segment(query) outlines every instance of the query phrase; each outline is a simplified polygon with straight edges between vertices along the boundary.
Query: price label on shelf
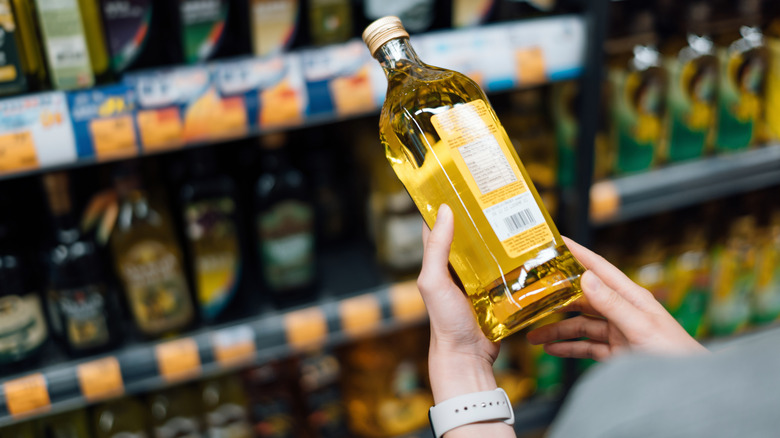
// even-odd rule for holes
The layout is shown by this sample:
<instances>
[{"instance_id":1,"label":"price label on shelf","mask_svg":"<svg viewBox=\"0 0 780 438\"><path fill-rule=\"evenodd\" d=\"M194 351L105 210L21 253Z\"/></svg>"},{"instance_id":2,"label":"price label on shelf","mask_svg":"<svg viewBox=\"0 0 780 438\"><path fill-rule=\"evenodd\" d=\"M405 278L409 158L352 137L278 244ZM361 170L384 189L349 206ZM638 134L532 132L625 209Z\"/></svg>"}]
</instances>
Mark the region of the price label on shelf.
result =
<instances>
[{"instance_id":1,"label":"price label on shelf","mask_svg":"<svg viewBox=\"0 0 780 438\"><path fill-rule=\"evenodd\" d=\"M212 338L214 354L218 362L224 366L228 366L251 361L255 358L256 351L255 336L254 331L248 326L243 325L220 330L213 334Z\"/></svg>"},{"instance_id":2,"label":"price label on shelf","mask_svg":"<svg viewBox=\"0 0 780 438\"><path fill-rule=\"evenodd\" d=\"M5 396L7 408L10 414L15 417L23 416L50 409L51 403L45 377L40 373L31 375L3 383L3 391Z\"/></svg>"},{"instance_id":3,"label":"price label on shelf","mask_svg":"<svg viewBox=\"0 0 780 438\"><path fill-rule=\"evenodd\" d=\"M426 314L425 305L414 280L404 282L398 283L391 286L389 294L393 316L399 321L403 322L420 320L424 318Z\"/></svg>"},{"instance_id":4,"label":"price label on shelf","mask_svg":"<svg viewBox=\"0 0 780 438\"><path fill-rule=\"evenodd\" d=\"M299 348L313 345L324 341L327 336L327 322L323 311L318 306L288 313L284 318L284 323L288 342L291 346Z\"/></svg>"},{"instance_id":5,"label":"price label on shelf","mask_svg":"<svg viewBox=\"0 0 780 438\"><path fill-rule=\"evenodd\" d=\"M543 47L536 46L531 47L525 47L516 49L515 54L519 83L524 85L539 84L546 82L547 78Z\"/></svg>"},{"instance_id":6,"label":"price label on shelf","mask_svg":"<svg viewBox=\"0 0 780 438\"><path fill-rule=\"evenodd\" d=\"M158 151L177 148L183 144L183 127L179 107L171 107L169 108L144 110L138 111L137 118L143 149L148 152Z\"/></svg>"},{"instance_id":7,"label":"price label on shelf","mask_svg":"<svg viewBox=\"0 0 780 438\"><path fill-rule=\"evenodd\" d=\"M137 155L137 143L132 114L123 116L92 120L90 123L90 132L92 136L94 149L98 159L102 160L109 159L115 159L131 157Z\"/></svg>"},{"instance_id":8,"label":"price label on shelf","mask_svg":"<svg viewBox=\"0 0 780 438\"><path fill-rule=\"evenodd\" d=\"M173 382L183 380L197 376L201 370L201 363L197 344L195 340L191 338L184 338L159 344L154 348L160 374L166 381Z\"/></svg>"},{"instance_id":9,"label":"price label on shelf","mask_svg":"<svg viewBox=\"0 0 780 438\"><path fill-rule=\"evenodd\" d=\"M606 221L618 214L620 210L620 194L614 182L610 181L602 181L592 185L590 192L590 212L591 220L598 222Z\"/></svg>"},{"instance_id":10,"label":"price label on shelf","mask_svg":"<svg viewBox=\"0 0 780 438\"><path fill-rule=\"evenodd\" d=\"M367 333L378 326L381 320L381 309L377 298L372 294L367 294L342 301L339 306L339 311L343 330L351 335L359 335Z\"/></svg>"},{"instance_id":11,"label":"price label on shelf","mask_svg":"<svg viewBox=\"0 0 780 438\"><path fill-rule=\"evenodd\" d=\"M7 134L0 134L0 173L27 170L37 168L39 164L32 134L29 130L20 132Z\"/></svg>"},{"instance_id":12,"label":"price label on shelf","mask_svg":"<svg viewBox=\"0 0 780 438\"><path fill-rule=\"evenodd\" d=\"M90 402L110 398L124 394L124 387L119 362L114 356L101 359L95 360L81 364L77 366L77 374L82 395Z\"/></svg>"}]
</instances>

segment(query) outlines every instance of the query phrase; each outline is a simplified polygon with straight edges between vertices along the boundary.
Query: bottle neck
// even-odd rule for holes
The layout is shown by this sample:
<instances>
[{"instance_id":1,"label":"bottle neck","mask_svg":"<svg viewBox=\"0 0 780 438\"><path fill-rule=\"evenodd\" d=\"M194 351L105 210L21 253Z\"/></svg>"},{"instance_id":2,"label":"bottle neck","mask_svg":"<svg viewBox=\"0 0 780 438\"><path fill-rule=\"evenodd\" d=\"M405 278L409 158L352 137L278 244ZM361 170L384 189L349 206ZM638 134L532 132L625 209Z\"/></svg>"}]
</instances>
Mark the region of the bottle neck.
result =
<instances>
[{"instance_id":1,"label":"bottle neck","mask_svg":"<svg viewBox=\"0 0 780 438\"><path fill-rule=\"evenodd\" d=\"M408 38L397 38L389 41L383 45L375 52L374 56L379 62L388 77L395 71L405 69L412 65L421 65L423 64L411 45Z\"/></svg>"}]
</instances>

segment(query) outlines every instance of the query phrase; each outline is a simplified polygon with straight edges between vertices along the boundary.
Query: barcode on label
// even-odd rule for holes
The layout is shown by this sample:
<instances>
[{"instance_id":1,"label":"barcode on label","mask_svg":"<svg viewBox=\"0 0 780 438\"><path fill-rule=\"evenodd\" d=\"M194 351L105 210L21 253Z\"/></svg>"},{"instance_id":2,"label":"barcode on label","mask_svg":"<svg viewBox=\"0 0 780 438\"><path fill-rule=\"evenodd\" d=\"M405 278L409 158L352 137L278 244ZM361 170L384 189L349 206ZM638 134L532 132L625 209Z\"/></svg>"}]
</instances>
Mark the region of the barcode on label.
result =
<instances>
[{"instance_id":1,"label":"barcode on label","mask_svg":"<svg viewBox=\"0 0 780 438\"><path fill-rule=\"evenodd\" d=\"M506 225L510 232L511 233L515 233L519 231L530 227L536 225L536 222L530 210L529 209L525 209L504 219Z\"/></svg>"}]
</instances>

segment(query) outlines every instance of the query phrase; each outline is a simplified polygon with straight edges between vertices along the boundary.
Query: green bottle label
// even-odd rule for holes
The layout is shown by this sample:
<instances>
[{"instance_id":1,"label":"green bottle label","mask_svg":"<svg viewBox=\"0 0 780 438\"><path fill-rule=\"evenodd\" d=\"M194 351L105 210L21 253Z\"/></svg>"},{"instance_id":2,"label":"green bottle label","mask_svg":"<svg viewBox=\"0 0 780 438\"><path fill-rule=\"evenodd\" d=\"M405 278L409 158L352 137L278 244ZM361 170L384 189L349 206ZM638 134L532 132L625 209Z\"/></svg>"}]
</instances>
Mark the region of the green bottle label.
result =
<instances>
[{"instance_id":1,"label":"green bottle label","mask_svg":"<svg viewBox=\"0 0 780 438\"><path fill-rule=\"evenodd\" d=\"M54 87L58 89L73 89L90 87L94 85L94 80L80 12L77 0L36 0L42 36L46 51L49 68Z\"/></svg>"},{"instance_id":2,"label":"green bottle label","mask_svg":"<svg viewBox=\"0 0 780 438\"><path fill-rule=\"evenodd\" d=\"M753 143L757 134L763 106L763 93L766 77L768 64L767 53L763 47L753 49L743 52L734 49L735 43L731 48L719 50L720 74L718 101L718 124L716 140L716 147L722 151L733 151L745 149Z\"/></svg>"},{"instance_id":3,"label":"green bottle label","mask_svg":"<svg viewBox=\"0 0 780 438\"><path fill-rule=\"evenodd\" d=\"M0 0L0 95L7 94L20 93L26 91L26 80L23 72L19 50L19 44L17 32L17 25L13 16L9 0Z\"/></svg>"},{"instance_id":4,"label":"green bottle label","mask_svg":"<svg viewBox=\"0 0 780 438\"><path fill-rule=\"evenodd\" d=\"M224 0L179 0L179 7L184 58L186 62L193 63L205 61L212 57L219 46L220 41L223 34L228 13L228 2Z\"/></svg>"},{"instance_id":5,"label":"green bottle label","mask_svg":"<svg viewBox=\"0 0 780 438\"><path fill-rule=\"evenodd\" d=\"M631 72L615 70L609 73L612 86L612 114L613 130L612 135L617 155L615 166L617 173L637 172L649 169L652 165L662 137L662 121L666 111L665 106L666 82L662 74L654 74L649 70L642 72Z\"/></svg>"},{"instance_id":6,"label":"green bottle label","mask_svg":"<svg viewBox=\"0 0 780 438\"><path fill-rule=\"evenodd\" d=\"M288 200L277 204L272 209L258 216L258 228L260 239L260 251L265 277L270 286L277 291L282 291L304 286L312 281L315 273L314 266L314 245L313 224L314 216L311 206L299 201Z\"/></svg>"},{"instance_id":7,"label":"green bottle label","mask_svg":"<svg viewBox=\"0 0 780 438\"><path fill-rule=\"evenodd\" d=\"M671 162L681 161L699 157L703 154L708 141L714 128L716 108L715 102L717 89L717 59L713 56L702 56L692 60L684 61L677 59L668 60L666 64L670 77L670 84L668 102L669 134L668 157Z\"/></svg>"}]
</instances>

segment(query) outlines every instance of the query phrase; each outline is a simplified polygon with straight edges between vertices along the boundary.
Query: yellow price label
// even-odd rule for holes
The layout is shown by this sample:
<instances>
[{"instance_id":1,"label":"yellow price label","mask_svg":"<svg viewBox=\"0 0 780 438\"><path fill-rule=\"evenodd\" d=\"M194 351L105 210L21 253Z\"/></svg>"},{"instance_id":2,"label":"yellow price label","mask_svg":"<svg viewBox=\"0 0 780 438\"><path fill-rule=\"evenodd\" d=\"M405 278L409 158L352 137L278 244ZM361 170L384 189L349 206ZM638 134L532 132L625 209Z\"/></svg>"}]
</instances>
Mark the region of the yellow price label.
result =
<instances>
[{"instance_id":1,"label":"yellow price label","mask_svg":"<svg viewBox=\"0 0 780 438\"><path fill-rule=\"evenodd\" d=\"M376 297L371 294L367 294L342 301L339 306L339 311L343 330L349 334L355 336L365 334L378 326L381 320L381 310L380 305Z\"/></svg>"},{"instance_id":2,"label":"yellow price label","mask_svg":"<svg viewBox=\"0 0 780 438\"><path fill-rule=\"evenodd\" d=\"M183 380L197 376L201 370L201 363L197 344L195 340L191 338L185 338L158 344L155 349L159 372L162 377L169 382L173 382Z\"/></svg>"},{"instance_id":3,"label":"yellow price label","mask_svg":"<svg viewBox=\"0 0 780 438\"><path fill-rule=\"evenodd\" d=\"M48 410L51 404L45 377L40 372L32 375L5 382L3 386L7 409L12 416L17 417Z\"/></svg>"},{"instance_id":4,"label":"yellow price label","mask_svg":"<svg viewBox=\"0 0 780 438\"><path fill-rule=\"evenodd\" d=\"M365 66L353 76L339 77L334 79L329 82L329 86L334 105L337 113L342 116L367 113L376 109L377 104L374 97L372 85L370 79L369 67Z\"/></svg>"},{"instance_id":5,"label":"yellow price label","mask_svg":"<svg viewBox=\"0 0 780 438\"><path fill-rule=\"evenodd\" d=\"M256 348L254 331L248 326L238 326L221 330L213 334L212 338L214 353L216 358L219 363L225 366L229 366L254 360L256 353Z\"/></svg>"},{"instance_id":6,"label":"yellow price label","mask_svg":"<svg viewBox=\"0 0 780 438\"><path fill-rule=\"evenodd\" d=\"M536 46L516 50L516 63L519 80L520 83L525 85L530 84L538 84L546 82L546 67L544 57L544 50L540 47Z\"/></svg>"},{"instance_id":7,"label":"yellow price label","mask_svg":"<svg viewBox=\"0 0 780 438\"><path fill-rule=\"evenodd\" d=\"M93 141L93 145L96 155L99 160L114 159L131 157L137 155L137 142L132 115L126 115L117 117L101 119L97 119L90 122L90 132Z\"/></svg>"},{"instance_id":8,"label":"yellow price label","mask_svg":"<svg viewBox=\"0 0 780 438\"><path fill-rule=\"evenodd\" d=\"M183 126L179 109L175 107L170 108L138 111L137 117L143 149L148 152L165 150L179 147L184 143L183 136Z\"/></svg>"},{"instance_id":9,"label":"yellow price label","mask_svg":"<svg viewBox=\"0 0 780 438\"><path fill-rule=\"evenodd\" d=\"M389 292L391 307L393 316L399 321L404 322L423 320L426 314L426 308L418 289L415 281L411 280L392 285Z\"/></svg>"},{"instance_id":10,"label":"yellow price label","mask_svg":"<svg viewBox=\"0 0 780 438\"><path fill-rule=\"evenodd\" d=\"M30 131L20 132L0 135L0 173L7 172L13 172L37 168L39 165L33 137Z\"/></svg>"},{"instance_id":11,"label":"yellow price label","mask_svg":"<svg viewBox=\"0 0 780 438\"><path fill-rule=\"evenodd\" d=\"M284 324L288 342L291 346L299 348L310 346L321 342L325 340L327 336L327 322L323 311L318 307L313 307L288 313L284 317Z\"/></svg>"},{"instance_id":12,"label":"yellow price label","mask_svg":"<svg viewBox=\"0 0 780 438\"><path fill-rule=\"evenodd\" d=\"M77 374L82 395L90 402L122 395L124 392L124 387L119 362L114 356L96 360L77 365Z\"/></svg>"}]
</instances>

